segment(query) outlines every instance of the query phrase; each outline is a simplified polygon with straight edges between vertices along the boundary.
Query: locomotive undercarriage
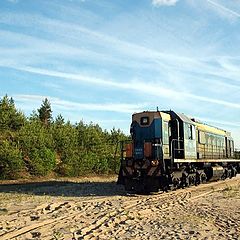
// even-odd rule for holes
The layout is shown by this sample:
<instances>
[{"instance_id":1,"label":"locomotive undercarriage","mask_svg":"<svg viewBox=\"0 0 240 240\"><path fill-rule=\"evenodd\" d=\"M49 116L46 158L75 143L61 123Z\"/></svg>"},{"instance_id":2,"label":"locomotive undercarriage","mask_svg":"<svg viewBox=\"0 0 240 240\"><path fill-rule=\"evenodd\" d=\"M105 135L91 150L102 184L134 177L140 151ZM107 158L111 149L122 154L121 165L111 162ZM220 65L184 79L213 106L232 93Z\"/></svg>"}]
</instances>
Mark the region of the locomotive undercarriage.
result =
<instances>
[{"instance_id":1,"label":"locomotive undercarriage","mask_svg":"<svg viewBox=\"0 0 240 240\"><path fill-rule=\"evenodd\" d=\"M221 164L201 163L190 163L174 164L172 167L169 161L165 161L165 168L160 167L160 163L156 166L151 166L142 162L139 164L135 164L132 161L132 165L123 167L123 171L125 176L122 176L122 179L119 183L125 184L125 188L128 192L147 193L152 192L156 192L160 190L164 191L175 190L175 189L188 187L192 185L198 185L205 182L210 181L215 181L221 179L231 178L236 176L237 172L237 167L232 164L226 165ZM144 169L144 165L148 165L148 167Z\"/></svg>"}]
</instances>

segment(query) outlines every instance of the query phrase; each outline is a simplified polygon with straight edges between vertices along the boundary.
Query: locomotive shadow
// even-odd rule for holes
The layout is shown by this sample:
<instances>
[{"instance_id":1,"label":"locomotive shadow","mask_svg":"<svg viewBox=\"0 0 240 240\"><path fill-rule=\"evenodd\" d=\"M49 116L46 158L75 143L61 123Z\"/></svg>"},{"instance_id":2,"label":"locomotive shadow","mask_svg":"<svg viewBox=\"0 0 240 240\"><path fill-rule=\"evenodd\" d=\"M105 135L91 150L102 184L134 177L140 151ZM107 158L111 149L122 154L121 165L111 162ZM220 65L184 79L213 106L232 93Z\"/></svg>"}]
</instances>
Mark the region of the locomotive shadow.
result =
<instances>
[{"instance_id":1,"label":"locomotive shadow","mask_svg":"<svg viewBox=\"0 0 240 240\"><path fill-rule=\"evenodd\" d=\"M24 183L4 184L0 184L0 193L19 193L35 195L44 196L51 196L74 197L104 196L109 196L126 195L123 185L117 185L116 181L108 182L78 182L62 181L58 181L52 180L54 181Z\"/></svg>"}]
</instances>

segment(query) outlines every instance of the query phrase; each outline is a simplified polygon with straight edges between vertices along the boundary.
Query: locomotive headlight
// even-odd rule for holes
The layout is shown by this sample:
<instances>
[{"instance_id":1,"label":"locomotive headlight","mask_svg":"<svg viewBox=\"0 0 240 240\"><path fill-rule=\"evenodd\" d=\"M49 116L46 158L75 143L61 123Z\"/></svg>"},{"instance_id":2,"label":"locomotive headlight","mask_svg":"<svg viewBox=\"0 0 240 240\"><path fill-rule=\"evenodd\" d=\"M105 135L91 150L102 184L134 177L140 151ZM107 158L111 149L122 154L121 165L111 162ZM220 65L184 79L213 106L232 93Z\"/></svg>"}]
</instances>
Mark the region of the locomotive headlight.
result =
<instances>
[{"instance_id":1,"label":"locomotive headlight","mask_svg":"<svg viewBox=\"0 0 240 240\"><path fill-rule=\"evenodd\" d=\"M151 163L152 166L157 166L159 164L158 160L152 160Z\"/></svg>"}]
</instances>

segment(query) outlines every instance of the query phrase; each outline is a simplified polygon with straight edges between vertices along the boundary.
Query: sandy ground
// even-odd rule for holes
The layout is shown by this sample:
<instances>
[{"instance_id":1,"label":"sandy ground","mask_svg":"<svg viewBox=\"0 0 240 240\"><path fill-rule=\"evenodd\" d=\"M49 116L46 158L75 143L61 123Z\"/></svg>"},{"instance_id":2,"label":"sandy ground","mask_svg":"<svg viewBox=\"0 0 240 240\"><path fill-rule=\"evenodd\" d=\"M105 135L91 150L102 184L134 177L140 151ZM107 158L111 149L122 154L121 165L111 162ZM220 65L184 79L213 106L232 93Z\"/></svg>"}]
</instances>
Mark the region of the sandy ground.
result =
<instances>
[{"instance_id":1,"label":"sandy ground","mask_svg":"<svg viewBox=\"0 0 240 240\"><path fill-rule=\"evenodd\" d=\"M41 182L0 182L0 239L75 239L191 239L240 239L240 176L233 179L205 184L199 186L170 192L151 195L127 195L122 186L116 185L116 177L67 180L56 181L52 180Z\"/></svg>"}]
</instances>

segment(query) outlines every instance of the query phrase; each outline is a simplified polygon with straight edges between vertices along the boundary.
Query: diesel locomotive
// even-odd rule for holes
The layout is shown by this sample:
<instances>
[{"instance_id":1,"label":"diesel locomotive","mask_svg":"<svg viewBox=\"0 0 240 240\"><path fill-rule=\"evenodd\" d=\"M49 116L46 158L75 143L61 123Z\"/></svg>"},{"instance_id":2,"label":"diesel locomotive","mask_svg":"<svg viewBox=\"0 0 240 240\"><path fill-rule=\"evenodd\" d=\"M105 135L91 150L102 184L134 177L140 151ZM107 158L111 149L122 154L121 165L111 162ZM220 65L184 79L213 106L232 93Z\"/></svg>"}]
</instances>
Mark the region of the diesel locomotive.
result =
<instances>
[{"instance_id":1,"label":"diesel locomotive","mask_svg":"<svg viewBox=\"0 0 240 240\"><path fill-rule=\"evenodd\" d=\"M161 190L165 191L191 185L196 185L208 181L235 177L240 168L240 159L234 159L234 143L230 132L205 124L195 119L190 118L183 114L177 113L173 111L160 111L146 111L133 114L130 131L131 135L131 141L122 143L121 148L122 155L121 158L121 165L118 178L118 183L125 185L126 191L143 192L155 192Z\"/></svg>"}]
</instances>

